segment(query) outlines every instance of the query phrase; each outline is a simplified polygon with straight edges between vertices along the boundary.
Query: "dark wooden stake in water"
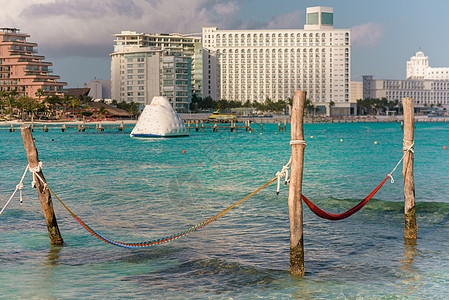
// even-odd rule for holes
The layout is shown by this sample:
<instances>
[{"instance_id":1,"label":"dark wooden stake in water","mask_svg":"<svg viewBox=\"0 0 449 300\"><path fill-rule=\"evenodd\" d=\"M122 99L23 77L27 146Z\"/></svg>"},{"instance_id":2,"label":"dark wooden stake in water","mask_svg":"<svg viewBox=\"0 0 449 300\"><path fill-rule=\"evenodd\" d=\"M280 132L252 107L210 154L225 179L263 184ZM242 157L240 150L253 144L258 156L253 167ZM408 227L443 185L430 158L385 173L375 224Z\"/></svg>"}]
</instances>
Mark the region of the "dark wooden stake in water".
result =
<instances>
[{"instance_id":1,"label":"dark wooden stake in water","mask_svg":"<svg viewBox=\"0 0 449 300\"><path fill-rule=\"evenodd\" d=\"M291 141L292 139L291 173L289 189L288 203L290 224L290 272L294 275L298 275L302 276L305 274L304 265L303 230L303 217L301 196L302 188L303 165L304 159L304 150L306 145L304 141L303 123L304 107L306 96L306 91L295 91L292 110L291 121Z\"/></svg>"},{"instance_id":2,"label":"dark wooden stake in water","mask_svg":"<svg viewBox=\"0 0 449 300\"><path fill-rule=\"evenodd\" d=\"M52 201L50 193L48 189L44 189L44 184L36 177L36 186L44 215L45 217L50 239L50 243L54 245L59 245L63 244L63 240L60 233L57 222L53 207ZM39 165L38 153L33 140L30 127L29 125L25 125L21 127L21 132L23 139L25 150L27 155L28 161L30 168L35 168ZM39 171L37 174L41 177L44 182L46 182L42 171Z\"/></svg>"},{"instance_id":3,"label":"dark wooden stake in water","mask_svg":"<svg viewBox=\"0 0 449 300\"><path fill-rule=\"evenodd\" d=\"M404 183L404 196L405 200L404 204L405 214L405 228L404 235L405 239L417 239L417 226L415 212L415 192L413 168L414 162L414 153L406 150L414 143L414 103L412 98L403 98L404 124L404 128L403 149L405 156L403 162L403 171L402 171Z\"/></svg>"}]
</instances>

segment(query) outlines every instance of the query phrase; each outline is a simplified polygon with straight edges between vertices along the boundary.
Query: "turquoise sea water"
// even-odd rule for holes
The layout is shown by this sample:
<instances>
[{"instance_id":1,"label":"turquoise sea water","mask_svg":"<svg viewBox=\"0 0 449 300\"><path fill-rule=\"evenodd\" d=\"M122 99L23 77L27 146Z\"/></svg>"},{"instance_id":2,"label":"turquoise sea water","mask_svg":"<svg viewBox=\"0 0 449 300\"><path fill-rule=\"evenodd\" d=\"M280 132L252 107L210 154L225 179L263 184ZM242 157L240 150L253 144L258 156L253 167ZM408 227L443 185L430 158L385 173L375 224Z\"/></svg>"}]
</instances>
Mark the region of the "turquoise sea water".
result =
<instances>
[{"instance_id":1,"label":"turquoise sea water","mask_svg":"<svg viewBox=\"0 0 449 300\"><path fill-rule=\"evenodd\" d=\"M174 242L139 250L119 248L102 242L89 234L54 200L56 214L65 243L62 247L50 245L36 190L30 189L31 175L26 176L23 205L15 198L0 217L0 298L64 298L146 298L157 299L210 298L333 299L338 298L361 299L383 298L394 299L449 299L449 151L442 146L449 146L449 123L417 123L415 135L415 178L417 207L418 239L416 244L404 244L402 164L394 174L395 184L388 182L361 211L346 220L335 222L319 219L304 206L305 278L289 276L289 227L287 201L288 188L283 185L278 196L275 183L239 206L214 223ZM277 125L264 125L264 134L243 132L192 132L190 137L173 139L132 139L127 132L108 131L79 133L75 130L64 132L33 132L48 184L69 207L91 227L108 237L125 242L141 242L171 235L203 221L242 198L271 179L288 160L290 153L290 132L277 132ZM402 157L402 133L398 123L352 124L305 124L306 142L303 193L323 209L335 213L343 212L356 204L380 183ZM4 205L19 181L27 162L20 133L0 132L0 207Z\"/></svg>"}]
</instances>

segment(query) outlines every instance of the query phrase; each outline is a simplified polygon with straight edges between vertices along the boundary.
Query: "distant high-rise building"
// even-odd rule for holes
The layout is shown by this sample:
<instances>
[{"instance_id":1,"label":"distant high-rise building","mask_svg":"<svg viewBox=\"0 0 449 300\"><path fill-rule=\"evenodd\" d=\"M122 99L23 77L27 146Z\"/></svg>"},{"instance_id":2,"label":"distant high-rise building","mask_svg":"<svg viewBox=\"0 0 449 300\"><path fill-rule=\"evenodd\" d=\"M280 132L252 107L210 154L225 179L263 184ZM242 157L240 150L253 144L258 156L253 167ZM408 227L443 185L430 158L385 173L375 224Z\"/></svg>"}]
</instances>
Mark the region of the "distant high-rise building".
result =
<instances>
[{"instance_id":1,"label":"distant high-rise building","mask_svg":"<svg viewBox=\"0 0 449 300\"><path fill-rule=\"evenodd\" d=\"M15 90L19 96L29 96L38 99L36 92L41 88L45 95L54 95L63 96L63 86L68 84L64 82L56 82L60 77L56 75L52 75L51 62L44 61L45 57L37 54L37 43L29 42L26 39L31 35L20 33L20 29L12 28L0 28L0 90L9 92Z\"/></svg>"},{"instance_id":2,"label":"distant high-rise building","mask_svg":"<svg viewBox=\"0 0 449 300\"><path fill-rule=\"evenodd\" d=\"M181 34L155 34L139 33L128 31L123 31L116 35L114 51L111 55L111 68L112 98L118 101L136 102L148 104L154 96L166 96L178 112L188 111L192 94L201 90L202 82L199 67L202 63L202 50L200 38Z\"/></svg>"},{"instance_id":3,"label":"distant high-rise building","mask_svg":"<svg viewBox=\"0 0 449 300\"><path fill-rule=\"evenodd\" d=\"M90 89L88 96L94 99L111 99L111 80L99 80L95 79L83 84L85 88L86 87Z\"/></svg>"},{"instance_id":4,"label":"distant high-rise building","mask_svg":"<svg viewBox=\"0 0 449 300\"><path fill-rule=\"evenodd\" d=\"M303 29L261 30L220 30L216 27L203 27L203 44L204 48L203 65L203 97L210 96L215 99L237 100L243 102L248 100L261 102L268 98L274 101L286 99L293 96L294 90L306 90L308 98L319 107L326 108L328 115L331 101L333 102L332 113L338 115L351 113L353 107L350 103L350 29L333 29L333 9L328 7L309 7L307 11L306 24Z\"/></svg>"},{"instance_id":5,"label":"distant high-rise building","mask_svg":"<svg viewBox=\"0 0 449 300\"><path fill-rule=\"evenodd\" d=\"M407 61L406 70L407 73L406 76L407 79L415 79L436 80L449 80L449 67L429 67L429 59L422 51L418 51L415 55L411 57L410 61Z\"/></svg>"}]
</instances>

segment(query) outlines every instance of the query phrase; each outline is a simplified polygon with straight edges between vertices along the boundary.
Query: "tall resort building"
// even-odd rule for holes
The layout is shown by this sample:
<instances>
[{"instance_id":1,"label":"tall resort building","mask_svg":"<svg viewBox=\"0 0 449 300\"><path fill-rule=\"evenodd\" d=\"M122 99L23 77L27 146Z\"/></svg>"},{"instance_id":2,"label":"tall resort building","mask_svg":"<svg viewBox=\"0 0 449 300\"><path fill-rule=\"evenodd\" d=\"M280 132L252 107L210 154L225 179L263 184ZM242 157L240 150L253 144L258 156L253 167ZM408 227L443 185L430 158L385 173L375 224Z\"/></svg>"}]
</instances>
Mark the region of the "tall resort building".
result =
<instances>
[{"instance_id":1,"label":"tall resort building","mask_svg":"<svg viewBox=\"0 0 449 300\"><path fill-rule=\"evenodd\" d=\"M220 30L216 27L203 27L202 32L204 50L203 61L203 97L211 96L215 101L220 99L244 101L248 100L262 102L267 98L274 101L287 99L293 96L295 90L306 90L308 98L317 106L324 110L329 116L332 106L332 115L352 114L354 105L350 104L350 55L351 51L350 36L350 29L333 29L333 8L325 7L309 7L306 11L306 24L303 29L259 30Z\"/></svg>"},{"instance_id":2,"label":"tall resort building","mask_svg":"<svg viewBox=\"0 0 449 300\"><path fill-rule=\"evenodd\" d=\"M29 42L26 40L31 35L20 33L20 29L14 28L0 28L0 90L8 92L15 90L19 96L29 96L37 99L36 93L38 89L42 89L45 95L54 95L63 96L63 86L68 84L64 82L56 82L60 77L56 75L52 75L51 62L44 61L45 57L37 54L37 43Z\"/></svg>"},{"instance_id":3,"label":"tall resort building","mask_svg":"<svg viewBox=\"0 0 449 300\"><path fill-rule=\"evenodd\" d=\"M133 102L145 104L149 104L154 96L166 96L177 111L182 112L188 111L192 95L196 91L202 86L200 74L197 65L202 65L202 58L198 60L201 48L201 41L200 37L177 34L156 34L138 33L130 31L123 31L116 35L114 51L111 55L111 68L112 98L118 101Z\"/></svg>"}]
</instances>

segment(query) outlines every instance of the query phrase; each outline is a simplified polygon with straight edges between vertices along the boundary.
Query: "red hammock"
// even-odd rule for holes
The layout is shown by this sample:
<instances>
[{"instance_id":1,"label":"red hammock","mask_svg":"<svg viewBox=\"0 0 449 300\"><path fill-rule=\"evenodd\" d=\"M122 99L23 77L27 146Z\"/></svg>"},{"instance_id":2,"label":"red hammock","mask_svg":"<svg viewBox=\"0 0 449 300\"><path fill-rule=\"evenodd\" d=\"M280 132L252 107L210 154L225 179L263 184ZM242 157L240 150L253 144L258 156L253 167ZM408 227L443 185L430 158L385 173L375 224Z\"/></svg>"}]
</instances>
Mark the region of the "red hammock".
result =
<instances>
[{"instance_id":1,"label":"red hammock","mask_svg":"<svg viewBox=\"0 0 449 300\"><path fill-rule=\"evenodd\" d=\"M335 221L344 219L352 215L361 209L376 193L383 185L390 176L389 174L367 197L355 206L347 211L343 213L339 214L333 214L326 212L319 208L315 205L303 195L301 194L302 199L313 213L314 213L318 216L325 219Z\"/></svg>"}]
</instances>

